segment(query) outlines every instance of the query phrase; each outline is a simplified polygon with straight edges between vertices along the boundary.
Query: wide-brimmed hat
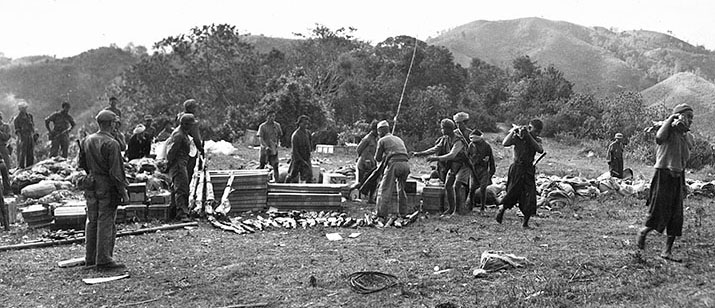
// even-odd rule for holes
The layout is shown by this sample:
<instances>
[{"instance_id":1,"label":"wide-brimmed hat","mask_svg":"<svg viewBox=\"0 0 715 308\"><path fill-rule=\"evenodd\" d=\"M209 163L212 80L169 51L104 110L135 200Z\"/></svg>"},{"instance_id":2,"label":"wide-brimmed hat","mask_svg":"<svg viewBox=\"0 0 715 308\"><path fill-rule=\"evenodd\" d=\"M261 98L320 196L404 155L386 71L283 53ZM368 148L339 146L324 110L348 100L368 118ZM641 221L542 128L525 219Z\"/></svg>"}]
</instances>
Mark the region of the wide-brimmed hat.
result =
<instances>
[{"instance_id":1,"label":"wide-brimmed hat","mask_svg":"<svg viewBox=\"0 0 715 308\"><path fill-rule=\"evenodd\" d=\"M614 137L616 139L623 139L623 137L624 137L622 133L616 133Z\"/></svg>"}]
</instances>

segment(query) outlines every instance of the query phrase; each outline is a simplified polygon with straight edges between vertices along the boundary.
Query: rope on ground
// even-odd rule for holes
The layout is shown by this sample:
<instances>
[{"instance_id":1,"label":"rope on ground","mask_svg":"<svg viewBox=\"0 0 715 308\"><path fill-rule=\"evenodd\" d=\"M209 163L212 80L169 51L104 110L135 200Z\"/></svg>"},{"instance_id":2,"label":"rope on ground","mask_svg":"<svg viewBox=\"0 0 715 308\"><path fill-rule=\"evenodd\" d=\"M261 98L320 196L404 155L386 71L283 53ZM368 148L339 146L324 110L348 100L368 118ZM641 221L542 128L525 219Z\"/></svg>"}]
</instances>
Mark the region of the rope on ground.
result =
<instances>
[{"instance_id":1,"label":"rope on ground","mask_svg":"<svg viewBox=\"0 0 715 308\"><path fill-rule=\"evenodd\" d=\"M397 284L397 277L393 275L379 272L369 271L363 272L356 272L349 275L348 280L349 284L354 291L363 294L367 294L377 292L393 286Z\"/></svg>"}]
</instances>

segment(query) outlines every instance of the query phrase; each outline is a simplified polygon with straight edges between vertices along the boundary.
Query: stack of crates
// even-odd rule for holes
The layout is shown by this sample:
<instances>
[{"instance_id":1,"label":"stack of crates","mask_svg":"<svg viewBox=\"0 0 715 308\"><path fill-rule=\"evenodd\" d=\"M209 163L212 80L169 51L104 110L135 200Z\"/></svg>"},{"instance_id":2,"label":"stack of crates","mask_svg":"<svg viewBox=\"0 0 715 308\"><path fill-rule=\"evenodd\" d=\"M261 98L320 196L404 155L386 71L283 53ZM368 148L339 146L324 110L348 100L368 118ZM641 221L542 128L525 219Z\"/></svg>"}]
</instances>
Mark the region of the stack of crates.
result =
<instances>
[{"instance_id":1,"label":"stack of crates","mask_svg":"<svg viewBox=\"0 0 715 308\"><path fill-rule=\"evenodd\" d=\"M162 191L158 193L153 195L149 199L149 203L147 217L148 215L148 220L153 220L168 221L175 215L174 211L171 207L171 193L168 191Z\"/></svg>"},{"instance_id":2,"label":"stack of crates","mask_svg":"<svg viewBox=\"0 0 715 308\"><path fill-rule=\"evenodd\" d=\"M130 183L127 189L129 197L129 201L127 205L121 206L118 208L118 212L123 212L124 222L140 222L147 221L148 213L146 187L146 183Z\"/></svg>"},{"instance_id":3,"label":"stack of crates","mask_svg":"<svg viewBox=\"0 0 715 308\"><path fill-rule=\"evenodd\" d=\"M82 200L69 200L62 206L54 209L54 223L50 228L54 230L65 229L84 230L86 222L87 213L86 212L86 201Z\"/></svg>"}]
</instances>

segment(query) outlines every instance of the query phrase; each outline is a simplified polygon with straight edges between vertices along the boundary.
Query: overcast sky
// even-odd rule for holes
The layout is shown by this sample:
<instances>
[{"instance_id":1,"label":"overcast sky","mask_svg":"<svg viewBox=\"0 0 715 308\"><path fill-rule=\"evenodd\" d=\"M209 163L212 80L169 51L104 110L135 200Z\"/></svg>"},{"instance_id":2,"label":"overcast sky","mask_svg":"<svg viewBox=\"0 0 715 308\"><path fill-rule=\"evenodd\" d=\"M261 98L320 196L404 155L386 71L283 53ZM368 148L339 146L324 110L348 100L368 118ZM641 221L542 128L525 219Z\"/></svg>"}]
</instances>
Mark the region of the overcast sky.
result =
<instances>
[{"instance_id":1,"label":"overcast sky","mask_svg":"<svg viewBox=\"0 0 715 308\"><path fill-rule=\"evenodd\" d=\"M417 36L421 41L442 31L476 20L502 20L529 17L536 17L569 22L585 26L615 27L619 30L652 30L673 35L695 45L704 45L707 49L715 50L715 1L697 0L596 0L582 0L560 1L555 0L423 1L361 0L344 1L264 0L239 1L197 0L0 0L0 52L11 58L33 55L47 55L61 57L73 56L87 50L112 44L122 47L130 42L150 48L156 42L163 38L188 32L192 27L214 23L227 23L235 25L244 33L290 38L294 32L307 33L317 22L333 29L350 26L357 28L356 37L376 44L389 36L404 35Z\"/></svg>"}]
</instances>

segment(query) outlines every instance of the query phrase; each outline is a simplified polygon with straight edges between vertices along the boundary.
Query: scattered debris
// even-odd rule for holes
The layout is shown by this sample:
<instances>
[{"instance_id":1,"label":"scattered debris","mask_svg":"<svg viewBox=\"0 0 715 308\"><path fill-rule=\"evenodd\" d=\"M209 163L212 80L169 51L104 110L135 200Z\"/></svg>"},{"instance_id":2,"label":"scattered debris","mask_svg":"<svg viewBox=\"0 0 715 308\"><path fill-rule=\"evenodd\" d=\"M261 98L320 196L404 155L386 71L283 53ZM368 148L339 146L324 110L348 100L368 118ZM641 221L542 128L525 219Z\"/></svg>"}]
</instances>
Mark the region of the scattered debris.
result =
<instances>
[{"instance_id":1,"label":"scattered debris","mask_svg":"<svg viewBox=\"0 0 715 308\"><path fill-rule=\"evenodd\" d=\"M344 239L342 237L339 233L327 233L326 236L330 241L336 241Z\"/></svg>"},{"instance_id":2,"label":"scattered debris","mask_svg":"<svg viewBox=\"0 0 715 308\"><path fill-rule=\"evenodd\" d=\"M377 292L386 289L395 285L398 283L397 277L393 275L374 271L365 271L363 272L356 272L349 275L348 280L350 287L355 291L362 294L367 294Z\"/></svg>"},{"instance_id":3,"label":"scattered debris","mask_svg":"<svg viewBox=\"0 0 715 308\"><path fill-rule=\"evenodd\" d=\"M92 278L86 278L82 279L83 282L89 285L97 284L102 283L114 281L122 279L129 278L130 277L129 273L126 273L122 275L108 277Z\"/></svg>"}]
</instances>

